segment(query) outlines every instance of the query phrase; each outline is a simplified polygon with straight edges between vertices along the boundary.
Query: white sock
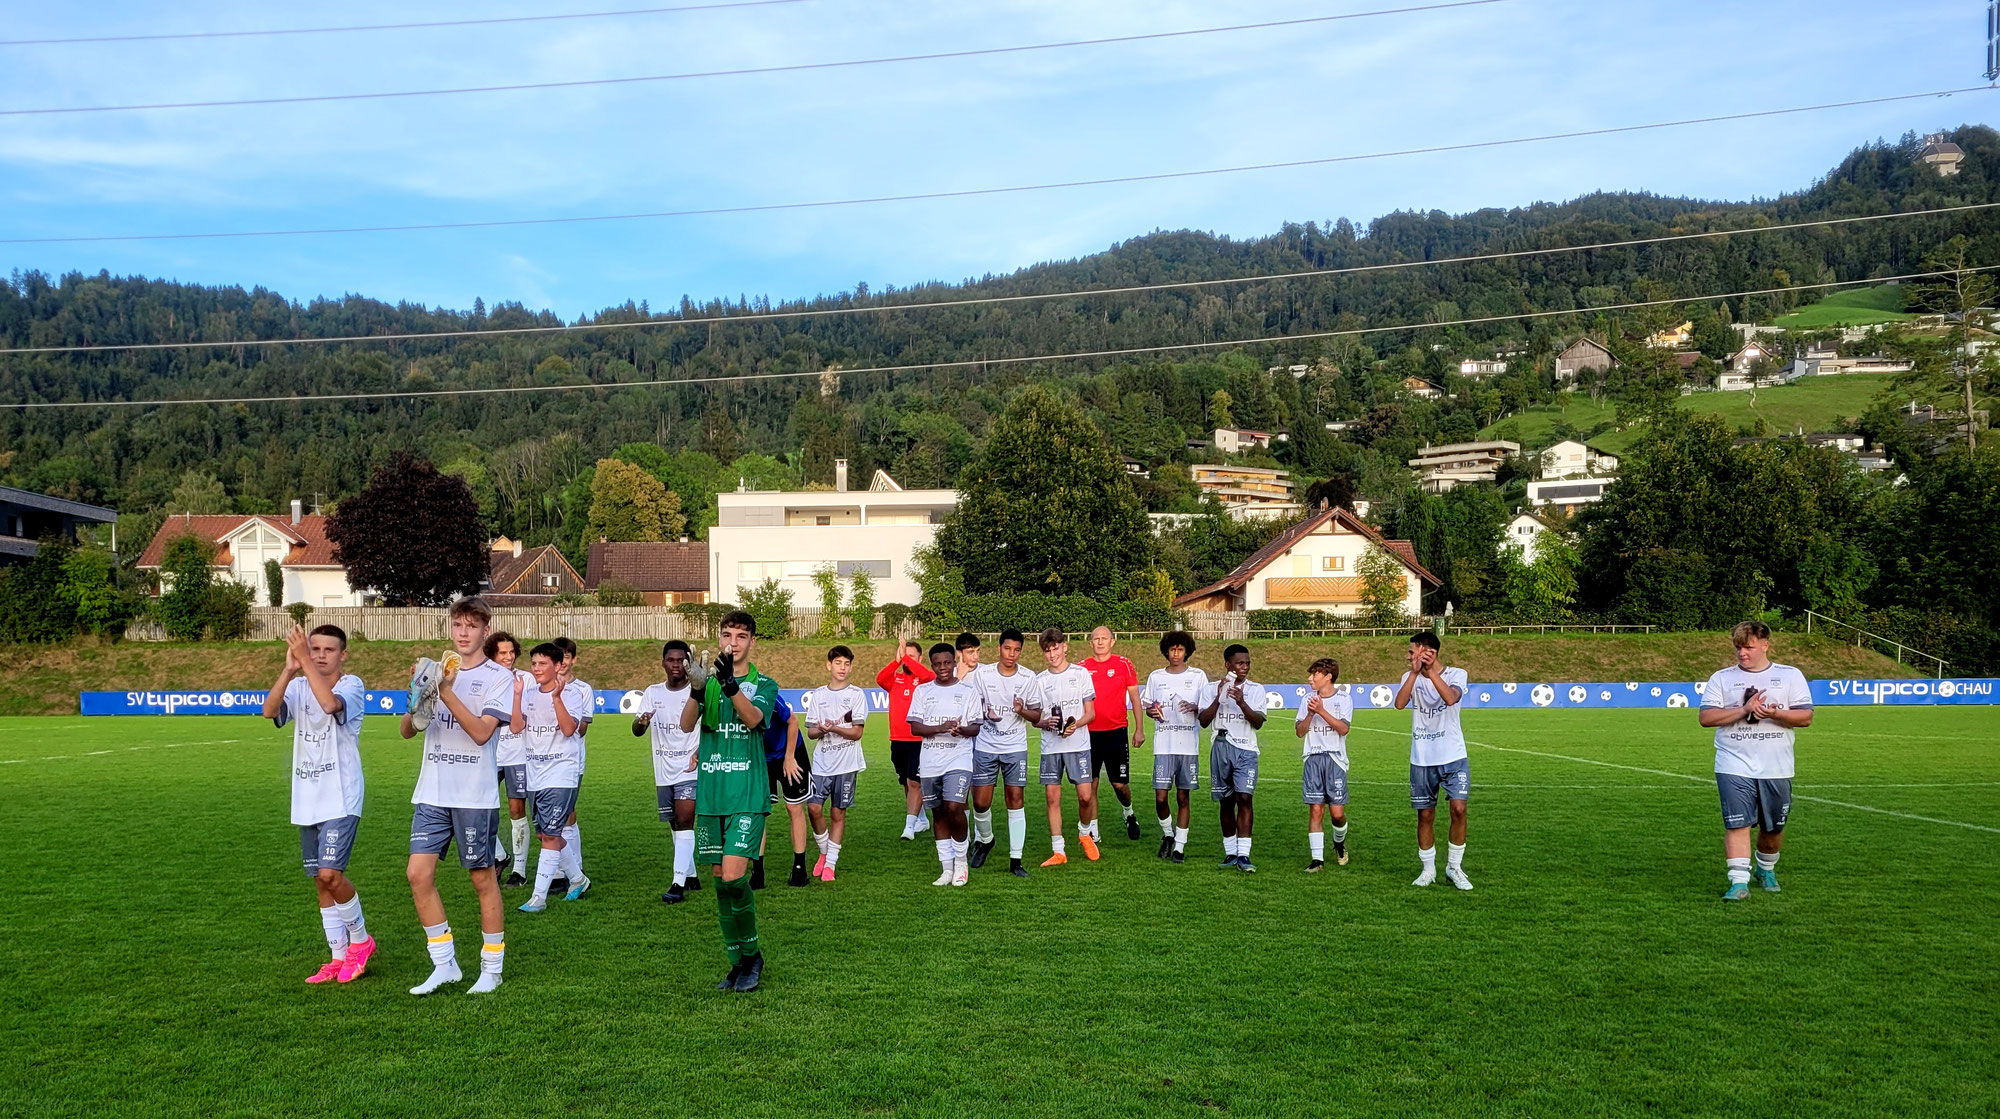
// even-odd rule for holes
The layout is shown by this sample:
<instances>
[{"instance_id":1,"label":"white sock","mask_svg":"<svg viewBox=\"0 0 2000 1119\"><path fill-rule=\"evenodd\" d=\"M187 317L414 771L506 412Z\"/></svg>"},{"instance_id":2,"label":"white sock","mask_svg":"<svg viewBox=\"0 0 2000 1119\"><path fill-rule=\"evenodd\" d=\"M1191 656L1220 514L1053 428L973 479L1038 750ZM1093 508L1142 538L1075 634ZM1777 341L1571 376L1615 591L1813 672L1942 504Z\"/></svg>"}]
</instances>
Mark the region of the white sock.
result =
<instances>
[{"instance_id":1,"label":"white sock","mask_svg":"<svg viewBox=\"0 0 2000 1119\"><path fill-rule=\"evenodd\" d=\"M816 846L822 858L824 857L830 840L827 832L815 832L813 838Z\"/></svg>"},{"instance_id":2,"label":"white sock","mask_svg":"<svg viewBox=\"0 0 2000 1119\"><path fill-rule=\"evenodd\" d=\"M504 931L494 933L482 933L483 941L481 957L481 972L499 974L502 970L504 959Z\"/></svg>"},{"instance_id":3,"label":"white sock","mask_svg":"<svg viewBox=\"0 0 2000 1119\"><path fill-rule=\"evenodd\" d=\"M1094 822L1090 824L1079 822L1078 827L1079 838L1087 836L1094 838Z\"/></svg>"},{"instance_id":4,"label":"white sock","mask_svg":"<svg viewBox=\"0 0 2000 1119\"><path fill-rule=\"evenodd\" d=\"M532 900L540 902L546 901L551 881L557 876L557 867L561 860L560 850L542 847L540 853L535 871Z\"/></svg>"},{"instance_id":5,"label":"white sock","mask_svg":"<svg viewBox=\"0 0 2000 1119\"><path fill-rule=\"evenodd\" d=\"M920 809L916 819L916 827L920 829L931 827L931 821L927 809Z\"/></svg>"},{"instance_id":6,"label":"white sock","mask_svg":"<svg viewBox=\"0 0 2000 1119\"><path fill-rule=\"evenodd\" d=\"M936 850L942 865L949 870L955 857L954 845L951 839L940 839L935 841Z\"/></svg>"},{"instance_id":7,"label":"white sock","mask_svg":"<svg viewBox=\"0 0 2000 1119\"><path fill-rule=\"evenodd\" d=\"M1010 859L1020 859L1023 855L1025 842L1026 816L1025 808L1007 810L1007 821L1009 836Z\"/></svg>"},{"instance_id":8,"label":"white sock","mask_svg":"<svg viewBox=\"0 0 2000 1119\"><path fill-rule=\"evenodd\" d=\"M1051 836L1052 849L1055 854L1065 854L1065 838L1060 834L1055 834Z\"/></svg>"},{"instance_id":9,"label":"white sock","mask_svg":"<svg viewBox=\"0 0 2000 1119\"><path fill-rule=\"evenodd\" d=\"M906 820L905 831L915 831L919 825L919 817L914 814L906 814Z\"/></svg>"},{"instance_id":10,"label":"white sock","mask_svg":"<svg viewBox=\"0 0 2000 1119\"><path fill-rule=\"evenodd\" d=\"M954 860L962 860L968 857L969 841L965 840L952 840L952 847Z\"/></svg>"},{"instance_id":11,"label":"white sock","mask_svg":"<svg viewBox=\"0 0 2000 1119\"><path fill-rule=\"evenodd\" d=\"M562 874L567 878L572 889L580 886L587 877L583 871L578 849L574 843L566 840L565 844L559 851Z\"/></svg>"},{"instance_id":12,"label":"white sock","mask_svg":"<svg viewBox=\"0 0 2000 1119\"><path fill-rule=\"evenodd\" d=\"M424 926L429 954L436 967L456 969L455 948L449 924L441 923L433 926Z\"/></svg>"},{"instance_id":13,"label":"white sock","mask_svg":"<svg viewBox=\"0 0 2000 1119\"><path fill-rule=\"evenodd\" d=\"M1189 835L1188 829L1184 828L1174 828L1174 850L1179 851L1184 853Z\"/></svg>"},{"instance_id":14,"label":"white sock","mask_svg":"<svg viewBox=\"0 0 2000 1119\"><path fill-rule=\"evenodd\" d=\"M1251 855L1252 838L1248 836L1239 836L1237 840L1238 854L1247 860Z\"/></svg>"},{"instance_id":15,"label":"white sock","mask_svg":"<svg viewBox=\"0 0 2000 1119\"><path fill-rule=\"evenodd\" d=\"M1348 831L1348 826L1343 824L1333 826L1332 831L1333 838L1336 843L1340 843L1344 842Z\"/></svg>"},{"instance_id":16,"label":"white sock","mask_svg":"<svg viewBox=\"0 0 2000 1119\"><path fill-rule=\"evenodd\" d=\"M345 923L340 916L337 905L320 907L320 912L324 934L327 941L332 959L337 960L342 958L349 943L349 939Z\"/></svg>"},{"instance_id":17,"label":"white sock","mask_svg":"<svg viewBox=\"0 0 2000 1119\"><path fill-rule=\"evenodd\" d=\"M991 843L994 838L991 810L974 811L973 818L975 838L982 843Z\"/></svg>"},{"instance_id":18,"label":"white sock","mask_svg":"<svg viewBox=\"0 0 2000 1119\"><path fill-rule=\"evenodd\" d=\"M1174 834L1173 818L1171 813L1158 817L1158 824L1163 838L1169 838Z\"/></svg>"},{"instance_id":19,"label":"white sock","mask_svg":"<svg viewBox=\"0 0 2000 1119\"><path fill-rule=\"evenodd\" d=\"M511 825L512 849L519 858L525 859L530 847L530 820L525 816L519 819L510 820ZM519 872L518 865L515 872Z\"/></svg>"},{"instance_id":20,"label":"white sock","mask_svg":"<svg viewBox=\"0 0 2000 1119\"><path fill-rule=\"evenodd\" d=\"M1429 874L1435 873L1435 847L1428 849L1420 848L1418 854L1423 867L1424 873Z\"/></svg>"},{"instance_id":21,"label":"white sock","mask_svg":"<svg viewBox=\"0 0 2000 1119\"><path fill-rule=\"evenodd\" d=\"M1128 820L1135 818L1135 809L1130 805L1121 805L1124 818Z\"/></svg>"},{"instance_id":22,"label":"white sock","mask_svg":"<svg viewBox=\"0 0 2000 1119\"><path fill-rule=\"evenodd\" d=\"M1727 858L1726 862L1728 879L1732 884L1747 884L1750 879L1750 866L1751 860L1747 858Z\"/></svg>"},{"instance_id":23,"label":"white sock","mask_svg":"<svg viewBox=\"0 0 2000 1119\"><path fill-rule=\"evenodd\" d=\"M1095 840L1101 840L1100 821L1094 818L1089 825L1090 833Z\"/></svg>"},{"instance_id":24,"label":"white sock","mask_svg":"<svg viewBox=\"0 0 2000 1119\"><path fill-rule=\"evenodd\" d=\"M1451 870L1460 870L1465 849L1465 844L1448 844L1447 868Z\"/></svg>"},{"instance_id":25,"label":"white sock","mask_svg":"<svg viewBox=\"0 0 2000 1119\"><path fill-rule=\"evenodd\" d=\"M564 841L565 863L566 869L570 869L573 878L582 874L582 863L580 829L575 823L564 826L561 834Z\"/></svg>"},{"instance_id":26,"label":"white sock","mask_svg":"<svg viewBox=\"0 0 2000 1119\"><path fill-rule=\"evenodd\" d=\"M825 847L825 857L826 865L829 870L836 868L841 849L841 843L829 839Z\"/></svg>"},{"instance_id":27,"label":"white sock","mask_svg":"<svg viewBox=\"0 0 2000 1119\"><path fill-rule=\"evenodd\" d=\"M1765 853L1757 850L1754 855L1757 866L1767 872L1773 872L1779 860L1780 853Z\"/></svg>"},{"instance_id":28,"label":"white sock","mask_svg":"<svg viewBox=\"0 0 2000 1119\"><path fill-rule=\"evenodd\" d=\"M1310 832L1308 836L1311 861L1323 861L1324 853L1324 834L1320 832Z\"/></svg>"},{"instance_id":29,"label":"white sock","mask_svg":"<svg viewBox=\"0 0 2000 1119\"><path fill-rule=\"evenodd\" d=\"M1233 857L1239 854L1237 838L1232 835L1223 837L1226 855Z\"/></svg>"},{"instance_id":30,"label":"white sock","mask_svg":"<svg viewBox=\"0 0 2000 1119\"><path fill-rule=\"evenodd\" d=\"M354 944L365 942L369 939L357 891L347 902L337 902L335 907L346 929L348 942Z\"/></svg>"},{"instance_id":31,"label":"white sock","mask_svg":"<svg viewBox=\"0 0 2000 1119\"><path fill-rule=\"evenodd\" d=\"M683 884L695 876L696 871L694 862L695 836L692 829L677 829L673 832L674 854L674 881L678 884Z\"/></svg>"}]
</instances>

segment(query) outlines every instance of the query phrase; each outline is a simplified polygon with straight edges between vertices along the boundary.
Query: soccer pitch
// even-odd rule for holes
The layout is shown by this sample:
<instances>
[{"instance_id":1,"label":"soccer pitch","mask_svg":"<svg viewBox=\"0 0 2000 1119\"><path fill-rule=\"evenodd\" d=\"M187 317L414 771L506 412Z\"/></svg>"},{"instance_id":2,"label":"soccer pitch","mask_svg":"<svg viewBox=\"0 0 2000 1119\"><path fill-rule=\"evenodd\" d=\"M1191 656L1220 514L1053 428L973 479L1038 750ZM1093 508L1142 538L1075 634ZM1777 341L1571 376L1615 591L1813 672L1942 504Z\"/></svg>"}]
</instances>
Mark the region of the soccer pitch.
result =
<instances>
[{"instance_id":1,"label":"soccer pitch","mask_svg":"<svg viewBox=\"0 0 2000 1119\"><path fill-rule=\"evenodd\" d=\"M430 969L403 875L418 749L381 717L366 723L367 809L350 871L382 951L354 985L305 985L326 950L288 812L289 734L250 717L0 719L0 1001L0 1113L15 1115L778 1115L1341 1116L1378 1114L1991 1115L1999 1111L2000 773L1991 708L1823 708L1799 738L1799 776L1777 893L1726 905L1710 738L1689 711L1468 711L1473 787L1466 867L1477 890L1417 889L1406 716L1363 711L1352 736L1351 865L1307 875L1299 750L1283 715L1264 730L1253 876L1223 869L1214 808L1200 790L1186 865L1158 861L1149 787L1136 790L1144 838L1128 842L1107 787L1100 862L1073 857L1022 882L1005 874L1005 845L965 889L936 888L933 845L898 840L903 815L878 718L837 882L788 889L784 813L773 814L771 886L758 897L768 972L754 995L713 991L725 967L711 891L664 907L671 836L657 819L647 745L617 716L598 720L579 813L592 892L534 917L507 909L507 983L491 997L406 994ZM448 858L438 874L466 968L476 968L476 907L465 877ZM1029 788L1030 869L1048 852L1039 789Z\"/></svg>"}]
</instances>

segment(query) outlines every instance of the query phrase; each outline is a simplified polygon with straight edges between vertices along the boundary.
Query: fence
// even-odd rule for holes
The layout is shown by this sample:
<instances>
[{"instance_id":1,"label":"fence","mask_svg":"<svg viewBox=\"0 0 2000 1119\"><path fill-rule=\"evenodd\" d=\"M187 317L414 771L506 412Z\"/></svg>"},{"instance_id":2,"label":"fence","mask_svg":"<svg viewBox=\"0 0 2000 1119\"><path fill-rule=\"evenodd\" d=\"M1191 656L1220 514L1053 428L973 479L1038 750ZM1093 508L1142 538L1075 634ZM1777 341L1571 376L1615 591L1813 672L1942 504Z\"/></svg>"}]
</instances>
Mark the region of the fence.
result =
<instances>
[{"instance_id":1,"label":"fence","mask_svg":"<svg viewBox=\"0 0 2000 1119\"><path fill-rule=\"evenodd\" d=\"M1918 658L1931 662L1936 678L1943 679L1946 666L1944 659L1909 647L1886 637L1808 609L1805 612L1806 633L1812 633L1816 624L1823 630L1844 630L1853 635L1853 643L1859 646L1864 640L1875 641L1880 648L1891 651L1898 663L1903 663L1906 653L1914 663Z\"/></svg>"},{"instance_id":2,"label":"fence","mask_svg":"<svg viewBox=\"0 0 2000 1119\"><path fill-rule=\"evenodd\" d=\"M677 638L694 642L712 637L705 619L685 616L666 606L610 607L495 607L493 625L528 642L566 636L579 641L646 640L661 641ZM448 612L445 608L409 607L324 607L313 609L307 620L308 627L324 624L338 625L353 639L392 641L443 641L447 636ZM260 607L251 609L248 641L279 640L293 623L288 612L279 608ZM794 636L809 636L817 631L821 610L792 610L791 631ZM125 633L127 640L164 642L166 635L158 623L135 623ZM873 631L884 634L883 620L878 613ZM905 631L914 632L914 623L905 623Z\"/></svg>"}]
</instances>

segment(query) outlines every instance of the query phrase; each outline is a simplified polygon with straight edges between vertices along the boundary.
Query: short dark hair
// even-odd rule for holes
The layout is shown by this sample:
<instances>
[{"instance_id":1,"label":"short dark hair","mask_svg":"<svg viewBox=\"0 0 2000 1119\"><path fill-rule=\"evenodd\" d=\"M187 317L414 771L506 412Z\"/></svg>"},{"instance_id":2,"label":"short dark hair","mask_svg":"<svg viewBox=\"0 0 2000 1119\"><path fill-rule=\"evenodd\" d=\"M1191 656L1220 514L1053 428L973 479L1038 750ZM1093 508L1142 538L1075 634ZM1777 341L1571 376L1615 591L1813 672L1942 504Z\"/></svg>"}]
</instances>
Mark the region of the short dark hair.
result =
<instances>
[{"instance_id":1,"label":"short dark hair","mask_svg":"<svg viewBox=\"0 0 2000 1119\"><path fill-rule=\"evenodd\" d=\"M1019 644L1025 645L1025 636L1021 630L1010 627L1001 631L998 639L999 643L1003 644L1011 640Z\"/></svg>"},{"instance_id":2,"label":"short dark hair","mask_svg":"<svg viewBox=\"0 0 2000 1119\"><path fill-rule=\"evenodd\" d=\"M1159 642L1159 650L1162 657L1168 657L1170 648L1178 646L1184 649L1184 658L1192 658L1196 649L1196 642L1190 633L1180 630L1175 630L1164 633Z\"/></svg>"},{"instance_id":3,"label":"short dark hair","mask_svg":"<svg viewBox=\"0 0 2000 1119\"><path fill-rule=\"evenodd\" d=\"M1428 630L1415 632L1410 639L1411 644L1420 645L1435 651L1441 651L1441 642L1435 632Z\"/></svg>"},{"instance_id":4,"label":"short dark hair","mask_svg":"<svg viewBox=\"0 0 2000 1119\"><path fill-rule=\"evenodd\" d=\"M560 649L565 656L573 657L577 654L578 648L575 642L567 636L559 636L553 639L550 643Z\"/></svg>"},{"instance_id":5,"label":"short dark hair","mask_svg":"<svg viewBox=\"0 0 2000 1119\"><path fill-rule=\"evenodd\" d=\"M717 632L730 628L738 628L746 630L753 637L757 635L757 627L755 617L748 612L741 610L732 610L723 615L717 627Z\"/></svg>"},{"instance_id":6,"label":"short dark hair","mask_svg":"<svg viewBox=\"0 0 2000 1119\"><path fill-rule=\"evenodd\" d=\"M959 633L954 642L956 650L961 651L968 648L978 648L982 645L980 638L975 634L968 631Z\"/></svg>"},{"instance_id":7,"label":"short dark hair","mask_svg":"<svg viewBox=\"0 0 2000 1119\"><path fill-rule=\"evenodd\" d=\"M927 658L933 658L940 653L955 657L957 651L952 644L941 642L937 642L930 647L927 653Z\"/></svg>"},{"instance_id":8,"label":"short dark hair","mask_svg":"<svg viewBox=\"0 0 2000 1119\"><path fill-rule=\"evenodd\" d=\"M1248 655L1249 651L1245 645L1238 643L1232 643L1225 648L1223 652L1223 658L1225 663L1239 654Z\"/></svg>"},{"instance_id":9,"label":"short dark hair","mask_svg":"<svg viewBox=\"0 0 2000 1119\"><path fill-rule=\"evenodd\" d=\"M1057 644L1065 644L1068 640L1066 632L1058 627L1051 626L1042 631L1039 638L1040 647L1045 650Z\"/></svg>"},{"instance_id":10,"label":"short dark hair","mask_svg":"<svg viewBox=\"0 0 2000 1119\"><path fill-rule=\"evenodd\" d=\"M558 645L552 642L544 642L536 645L529 653L530 659L538 656L546 658L553 662L559 663L563 658L563 651Z\"/></svg>"},{"instance_id":11,"label":"short dark hair","mask_svg":"<svg viewBox=\"0 0 2000 1119\"><path fill-rule=\"evenodd\" d=\"M339 641L342 650L346 650L348 642L346 632L336 625L328 624L323 624L312 629L308 635L310 637L317 636L330 637Z\"/></svg>"},{"instance_id":12,"label":"short dark hair","mask_svg":"<svg viewBox=\"0 0 2000 1119\"><path fill-rule=\"evenodd\" d=\"M509 632L501 630L497 630L490 633L483 647L483 653L489 659L496 659L499 647L502 642L513 644L517 659L521 652L520 642Z\"/></svg>"},{"instance_id":13,"label":"short dark hair","mask_svg":"<svg viewBox=\"0 0 2000 1119\"><path fill-rule=\"evenodd\" d=\"M829 650L826 658L828 662L842 658L852 661L855 659L852 650L846 645L836 645Z\"/></svg>"},{"instance_id":14,"label":"short dark hair","mask_svg":"<svg viewBox=\"0 0 2000 1119\"><path fill-rule=\"evenodd\" d=\"M455 620L461 617L472 617L477 619L481 625L489 625L492 619L492 610L483 598L475 595L457 600L449 607L448 619Z\"/></svg>"},{"instance_id":15,"label":"short dark hair","mask_svg":"<svg viewBox=\"0 0 2000 1119\"><path fill-rule=\"evenodd\" d=\"M692 649L686 641L679 639L671 639L665 643L662 649L662 656L663 660L668 653L678 650L688 655L692 659Z\"/></svg>"},{"instance_id":16,"label":"short dark hair","mask_svg":"<svg viewBox=\"0 0 2000 1119\"><path fill-rule=\"evenodd\" d=\"M1314 660L1309 666L1308 675L1324 673L1328 675L1332 680L1337 681L1339 677L1339 666L1336 659L1329 657L1321 657Z\"/></svg>"}]
</instances>

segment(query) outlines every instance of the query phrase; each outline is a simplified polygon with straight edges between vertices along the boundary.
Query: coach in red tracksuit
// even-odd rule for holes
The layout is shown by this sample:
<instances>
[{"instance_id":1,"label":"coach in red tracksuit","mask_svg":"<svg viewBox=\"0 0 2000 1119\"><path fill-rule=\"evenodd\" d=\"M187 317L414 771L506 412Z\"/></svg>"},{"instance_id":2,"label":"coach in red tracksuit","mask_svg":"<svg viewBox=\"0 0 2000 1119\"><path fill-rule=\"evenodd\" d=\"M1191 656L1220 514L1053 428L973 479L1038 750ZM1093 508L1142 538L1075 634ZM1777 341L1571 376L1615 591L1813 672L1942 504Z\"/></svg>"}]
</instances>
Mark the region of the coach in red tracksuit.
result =
<instances>
[{"instance_id":1,"label":"coach in red tracksuit","mask_svg":"<svg viewBox=\"0 0 2000 1119\"><path fill-rule=\"evenodd\" d=\"M916 642L904 642L901 657L877 673L876 683L888 693L892 763L897 776L906 789L906 822L902 838L909 841L924 826L918 770L922 743L908 726L908 715L914 690L920 685L936 680L935 673L921 661L922 649Z\"/></svg>"},{"instance_id":2,"label":"coach in red tracksuit","mask_svg":"<svg viewBox=\"0 0 2000 1119\"><path fill-rule=\"evenodd\" d=\"M1089 636L1094 655L1080 663L1089 672L1094 688L1094 719L1089 725L1093 779L1101 773L1109 782L1122 809L1129 840L1140 839L1140 829L1132 806L1129 771L1130 749L1144 745L1144 725L1140 718L1139 679L1130 659L1112 652L1116 639L1108 627L1098 626ZM1128 729L1128 708L1133 717Z\"/></svg>"}]
</instances>

